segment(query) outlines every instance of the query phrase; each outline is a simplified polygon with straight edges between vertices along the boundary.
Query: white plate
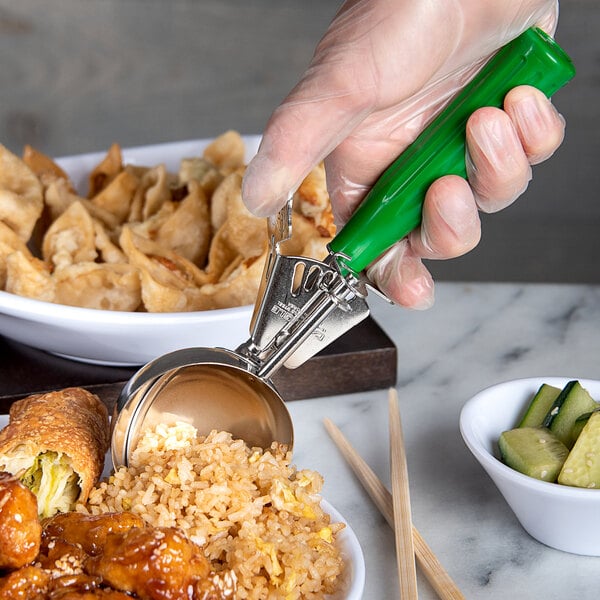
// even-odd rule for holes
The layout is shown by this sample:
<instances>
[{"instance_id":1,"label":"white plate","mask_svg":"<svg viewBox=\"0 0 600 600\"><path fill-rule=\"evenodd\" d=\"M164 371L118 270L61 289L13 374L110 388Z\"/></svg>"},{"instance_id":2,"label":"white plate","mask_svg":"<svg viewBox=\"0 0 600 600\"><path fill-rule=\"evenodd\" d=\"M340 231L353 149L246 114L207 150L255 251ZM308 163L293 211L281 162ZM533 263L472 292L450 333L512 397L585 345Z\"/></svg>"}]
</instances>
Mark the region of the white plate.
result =
<instances>
[{"instance_id":1,"label":"white plate","mask_svg":"<svg viewBox=\"0 0 600 600\"><path fill-rule=\"evenodd\" d=\"M336 537L346 566L344 582L336 594L325 597L331 600L361 600L365 583L365 560L357 536L343 516L331 505L326 500L322 500L321 505L326 512L331 516L332 522L343 522L347 527ZM103 477L109 475L112 467L110 452L106 457ZM0 430L8 424L8 415L0 415Z\"/></svg>"},{"instance_id":2,"label":"white plate","mask_svg":"<svg viewBox=\"0 0 600 600\"><path fill-rule=\"evenodd\" d=\"M16 341L56 354L84 362L116 366L138 366L168 352L182 348L200 346L234 349L248 338L252 306L201 312L159 314L107 311L64 306L21 297L0 290L0 334ZM151 166L164 163L167 169L176 172L181 158L201 155L204 148L212 140L196 140L123 149L123 163ZM103 159L106 151L56 159L58 163L64 168L81 194L86 194L87 178L91 170ZM248 136L244 138L248 161L256 151L260 137Z\"/></svg>"}]
</instances>

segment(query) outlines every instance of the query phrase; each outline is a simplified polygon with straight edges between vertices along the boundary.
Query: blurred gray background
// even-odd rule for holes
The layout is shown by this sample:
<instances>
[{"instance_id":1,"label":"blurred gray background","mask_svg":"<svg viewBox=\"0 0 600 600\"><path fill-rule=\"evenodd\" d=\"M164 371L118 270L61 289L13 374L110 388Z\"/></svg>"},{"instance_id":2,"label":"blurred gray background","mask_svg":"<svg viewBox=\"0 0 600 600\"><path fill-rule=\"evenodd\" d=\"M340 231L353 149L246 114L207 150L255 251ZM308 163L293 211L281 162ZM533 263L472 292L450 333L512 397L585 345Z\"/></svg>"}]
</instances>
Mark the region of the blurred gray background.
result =
<instances>
[{"instance_id":1,"label":"blurred gray background","mask_svg":"<svg viewBox=\"0 0 600 600\"><path fill-rule=\"evenodd\" d=\"M27 142L54 157L107 149L113 141L129 146L214 136L232 127L244 134L260 133L272 110L291 88L310 60L314 47L340 4L339 0L0 0L0 142L18 154ZM477 248L463 258L429 264L439 280L570 282L600 282L598 229L600 225L600 2L596 0L564 0L556 39L571 55L579 72L576 78L553 99L567 121L567 140L552 160L534 169L534 179L524 197L510 208L494 216L483 216L483 240Z\"/></svg>"}]
</instances>

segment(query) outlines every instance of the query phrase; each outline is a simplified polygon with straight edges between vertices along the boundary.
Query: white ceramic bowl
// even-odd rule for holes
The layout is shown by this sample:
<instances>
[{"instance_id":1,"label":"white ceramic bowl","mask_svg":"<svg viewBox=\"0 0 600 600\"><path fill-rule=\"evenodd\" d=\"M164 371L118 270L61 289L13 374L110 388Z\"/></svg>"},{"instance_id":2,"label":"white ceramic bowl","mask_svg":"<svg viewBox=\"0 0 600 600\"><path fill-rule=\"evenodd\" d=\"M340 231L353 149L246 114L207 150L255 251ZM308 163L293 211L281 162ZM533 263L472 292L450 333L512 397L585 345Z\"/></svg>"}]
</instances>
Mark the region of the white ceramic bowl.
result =
<instances>
[{"instance_id":1,"label":"white ceramic bowl","mask_svg":"<svg viewBox=\"0 0 600 600\"><path fill-rule=\"evenodd\" d=\"M84 362L117 366L138 366L173 350L198 346L234 349L249 337L249 327L253 306L248 306L210 311L160 314L106 311L64 306L21 297L0 290L0 335L49 352ZM122 149L123 161L128 164L152 166L162 163L172 172L176 172L182 158L200 155L210 140L193 140ZM57 159L81 194L85 195L88 175L105 155L104 151ZM244 138L248 160L255 154L259 141L259 136L248 136Z\"/></svg>"},{"instance_id":2,"label":"white ceramic bowl","mask_svg":"<svg viewBox=\"0 0 600 600\"><path fill-rule=\"evenodd\" d=\"M525 530L535 539L551 547L571 553L594 556L600 556L600 490L577 488L541 481L522 474L505 465L499 458L497 442L502 431L515 427L533 395L543 382L562 388L570 379L578 379L594 398L600 400L600 381L559 377L544 377L516 380L502 383L481 391L464 405L460 417L460 429L465 443L497 486Z\"/></svg>"},{"instance_id":3,"label":"white ceramic bowl","mask_svg":"<svg viewBox=\"0 0 600 600\"><path fill-rule=\"evenodd\" d=\"M249 337L249 326L253 307L248 306L210 311L179 313L142 313L98 310L60 305L25 298L0 291L0 334L16 341L68 358L88 363L115 366L139 366L173 350L192 347L221 347L233 350Z\"/></svg>"}]
</instances>

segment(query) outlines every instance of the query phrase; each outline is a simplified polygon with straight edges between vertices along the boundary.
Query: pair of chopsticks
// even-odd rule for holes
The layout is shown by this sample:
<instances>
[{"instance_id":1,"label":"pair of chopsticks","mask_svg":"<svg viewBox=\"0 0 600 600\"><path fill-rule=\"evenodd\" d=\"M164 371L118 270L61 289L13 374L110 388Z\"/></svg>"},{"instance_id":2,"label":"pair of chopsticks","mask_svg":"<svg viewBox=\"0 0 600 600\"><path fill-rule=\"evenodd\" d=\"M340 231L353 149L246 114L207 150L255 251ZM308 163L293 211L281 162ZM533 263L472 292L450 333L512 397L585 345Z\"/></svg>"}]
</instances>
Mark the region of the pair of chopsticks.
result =
<instances>
[{"instance_id":1,"label":"pair of chopsticks","mask_svg":"<svg viewBox=\"0 0 600 600\"><path fill-rule=\"evenodd\" d=\"M390 452L392 494L388 490L337 427L328 419L324 420L325 428L384 517L395 533L398 573L402 600L418 599L415 559L423 573L441 600L465 600L463 595L418 531L412 524L407 466L397 394L393 388L389 394Z\"/></svg>"}]
</instances>

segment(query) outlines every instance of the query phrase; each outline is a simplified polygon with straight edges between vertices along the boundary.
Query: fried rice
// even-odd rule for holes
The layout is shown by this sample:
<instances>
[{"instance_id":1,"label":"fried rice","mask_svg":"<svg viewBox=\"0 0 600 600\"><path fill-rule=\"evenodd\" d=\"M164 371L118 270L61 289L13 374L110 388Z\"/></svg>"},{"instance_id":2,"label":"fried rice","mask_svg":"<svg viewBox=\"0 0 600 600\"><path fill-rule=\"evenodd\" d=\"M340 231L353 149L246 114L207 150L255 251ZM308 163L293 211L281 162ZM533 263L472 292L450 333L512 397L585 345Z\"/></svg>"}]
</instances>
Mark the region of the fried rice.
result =
<instances>
[{"instance_id":1,"label":"fried rice","mask_svg":"<svg viewBox=\"0 0 600 600\"><path fill-rule=\"evenodd\" d=\"M336 591L342 583L344 563L335 538L344 527L344 523L334 523L320 505L323 478L312 470L297 470L291 463L291 455L285 446L274 444L269 451L248 447L242 440L234 439L229 433L213 431L206 437L196 435L196 430L190 425L178 423L170 426L161 425L146 434L133 454L129 468L122 467L92 490L86 505L78 505L77 510L94 514L117 511L130 511L142 516L147 523L154 526L178 527L203 548L215 571L233 571L237 579L236 597L242 599L272 599L321 598Z\"/></svg>"}]
</instances>

